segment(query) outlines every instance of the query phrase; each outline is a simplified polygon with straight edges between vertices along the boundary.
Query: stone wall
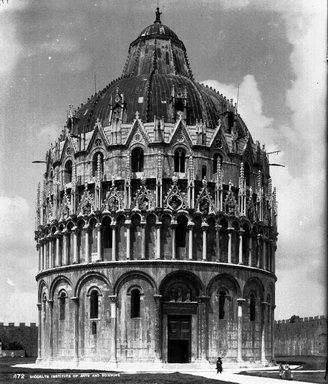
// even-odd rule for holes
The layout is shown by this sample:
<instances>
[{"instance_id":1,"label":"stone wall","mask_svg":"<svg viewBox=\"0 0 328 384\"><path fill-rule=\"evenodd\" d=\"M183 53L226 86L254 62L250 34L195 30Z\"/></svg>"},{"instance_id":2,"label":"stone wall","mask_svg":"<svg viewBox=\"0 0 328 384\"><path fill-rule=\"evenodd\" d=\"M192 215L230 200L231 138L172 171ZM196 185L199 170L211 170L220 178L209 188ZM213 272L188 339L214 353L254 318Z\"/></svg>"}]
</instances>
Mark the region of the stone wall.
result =
<instances>
[{"instance_id":1,"label":"stone wall","mask_svg":"<svg viewBox=\"0 0 328 384\"><path fill-rule=\"evenodd\" d=\"M327 318L323 316L308 317L302 318L294 315L291 319L275 321L274 330L274 351L276 357L283 356L292 356L327 355Z\"/></svg>"},{"instance_id":2,"label":"stone wall","mask_svg":"<svg viewBox=\"0 0 328 384\"><path fill-rule=\"evenodd\" d=\"M37 356L37 351L38 329L35 323L30 323L30 325L25 325L25 323L19 323L19 325L15 325L15 323L10 323L6 325L0 321L0 340L2 343L2 350L7 345L11 343L16 342L22 345L24 349L27 356L31 357Z\"/></svg>"}]
</instances>

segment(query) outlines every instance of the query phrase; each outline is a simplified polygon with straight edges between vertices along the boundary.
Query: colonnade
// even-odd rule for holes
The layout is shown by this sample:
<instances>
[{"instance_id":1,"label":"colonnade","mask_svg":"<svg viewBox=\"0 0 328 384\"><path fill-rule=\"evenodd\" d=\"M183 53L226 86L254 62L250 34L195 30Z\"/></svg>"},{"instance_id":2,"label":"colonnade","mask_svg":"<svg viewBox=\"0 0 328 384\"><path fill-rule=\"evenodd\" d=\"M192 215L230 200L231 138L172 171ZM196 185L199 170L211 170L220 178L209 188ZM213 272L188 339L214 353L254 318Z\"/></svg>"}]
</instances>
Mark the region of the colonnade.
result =
<instances>
[{"instance_id":1,"label":"colonnade","mask_svg":"<svg viewBox=\"0 0 328 384\"><path fill-rule=\"evenodd\" d=\"M181 248L181 232L177 233L178 221L172 220L169 226L169 236L163 228L163 223L158 220L150 230L146 223L141 221L138 227L133 226L130 220L126 219L123 225L111 220L110 233L104 231L103 224L98 223L92 227L86 225L79 227L75 225L70 229L58 230L40 239L37 245L39 257L39 271L72 264L124 260L161 259L220 262L250 266L266 270L275 273L275 241L262 234L255 234L241 228L237 229L233 227L224 228L220 225L210 226L206 221L202 223L197 236L194 222L188 221L183 231L184 244ZM147 242L146 237L151 229L153 237L152 252L146 252ZM134 231L134 236L139 238L140 246L137 252L132 250L133 242L130 231ZM107 249L104 247L104 236L109 236L111 241ZM118 234L124 230L123 236ZM163 249L166 242L166 250Z\"/></svg>"}]
</instances>

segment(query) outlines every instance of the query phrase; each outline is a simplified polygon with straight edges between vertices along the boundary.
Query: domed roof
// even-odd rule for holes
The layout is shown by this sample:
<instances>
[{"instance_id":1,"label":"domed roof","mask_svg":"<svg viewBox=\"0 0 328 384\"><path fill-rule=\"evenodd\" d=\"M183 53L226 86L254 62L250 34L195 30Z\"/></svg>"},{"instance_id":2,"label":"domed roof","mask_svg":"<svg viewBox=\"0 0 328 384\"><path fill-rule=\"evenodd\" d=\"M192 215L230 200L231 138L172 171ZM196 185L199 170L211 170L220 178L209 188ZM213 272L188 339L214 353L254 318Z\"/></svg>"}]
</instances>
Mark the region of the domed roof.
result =
<instances>
[{"instance_id":1,"label":"domed roof","mask_svg":"<svg viewBox=\"0 0 328 384\"><path fill-rule=\"evenodd\" d=\"M142 121L154 121L154 117L163 118L165 122L174 122L176 117L173 113L172 106L177 98L181 96L183 100L186 100L187 112L187 124L193 125L202 120L212 127L216 126L222 110L220 106L223 100L222 96L212 90L181 75L165 74L156 73L152 75L144 75L133 77L123 77L116 80L111 83L104 89L88 100L88 102L80 108L76 114L77 122L73 133L87 132L92 130L98 118L103 126L108 126L111 111L117 102L117 98L123 98L122 102L124 106L125 111L123 119L123 123L132 123L137 110Z\"/></svg>"},{"instance_id":2,"label":"domed roof","mask_svg":"<svg viewBox=\"0 0 328 384\"><path fill-rule=\"evenodd\" d=\"M153 24L150 25L142 30L138 37L138 38L143 37L156 35L160 35L162 37L167 36L165 37L173 38L179 40L177 36L170 28L163 24L162 23L160 19L161 12L159 12L159 8L157 8L156 13L156 18Z\"/></svg>"},{"instance_id":3,"label":"domed roof","mask_svg":"<svg viewBox=\"0 0 328 384\"><path fill-rule=\"evenodd\" d=\"M203 121L208 128L214 129L217 125L218 121L227 111L227 100L220 94L194 81L190 67L185 47L172 30L161 23L159 10L157 7L156 18L153 24L144 29L136 40L130 44L128 57L121 77L113 81L102 90L92 97L76 112L73 131L75 134L92 131L98 118L103 126L110 126L115 108L121 108L120 117L122 124L130 124L134 121L136 112L144 123L153 122L154 118L163 119L168 123L175 123L178 111L183 111L187 125L195 125L199 121Z\"/></svg>"}]
</instances>

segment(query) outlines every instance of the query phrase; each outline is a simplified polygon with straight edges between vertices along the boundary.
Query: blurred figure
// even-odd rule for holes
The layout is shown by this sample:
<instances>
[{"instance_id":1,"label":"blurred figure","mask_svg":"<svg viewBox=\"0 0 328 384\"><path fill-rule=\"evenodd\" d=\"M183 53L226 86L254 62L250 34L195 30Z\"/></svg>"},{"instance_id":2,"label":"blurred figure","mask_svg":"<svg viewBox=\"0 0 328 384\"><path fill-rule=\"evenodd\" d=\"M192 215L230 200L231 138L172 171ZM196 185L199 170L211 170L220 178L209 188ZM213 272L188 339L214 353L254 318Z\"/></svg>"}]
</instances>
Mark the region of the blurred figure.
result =
<instances>
[{"instance_id":1,"label":"blurred figure","mask_svg":"<svg viewBox=\"0 0 328 384\"><path fill-rule=\"evenodd\" d=\"M217 373L220 373L221 374L223 370L222 365L222 361L220 357L218 357L216 364Z\"/></svg>"},{"instance_id":2,"label":"blurred figure","mask_svg":"<svg viewBox=\"0 0 328 384\"><path fill-rule=\"evenodd\" d=\"M280 363L279 366L279 378L282 379L283 379L284 373L284 369L282 363Z\"/></svg>"}]
</instances>

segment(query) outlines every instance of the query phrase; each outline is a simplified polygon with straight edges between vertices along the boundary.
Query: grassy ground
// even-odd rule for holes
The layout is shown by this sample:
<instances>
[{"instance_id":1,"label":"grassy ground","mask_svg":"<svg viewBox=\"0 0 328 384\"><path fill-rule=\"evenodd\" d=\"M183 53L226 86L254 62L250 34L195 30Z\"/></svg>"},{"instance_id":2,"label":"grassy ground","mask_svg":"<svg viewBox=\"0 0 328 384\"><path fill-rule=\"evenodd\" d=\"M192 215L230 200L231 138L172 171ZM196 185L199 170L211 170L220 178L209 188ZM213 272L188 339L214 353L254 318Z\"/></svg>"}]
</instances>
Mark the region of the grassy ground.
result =
<instances>
[{"instance_id":1,"label":"grassy ground","mask_svg":"<svg viewBox=\"0 0 328 384\"><path fill-rule=\"evenodd\" d=\"M62 384L66 383L75 384L96 384L100 383L113 384L226 384L226 382L204 378L186 374L175 373L151 374L121 374L114 372L110 372L86 370L87 371L77 370L62 370L55 372L53 370L37 369L31 369L16 367L12 367L13 364L34 363L35 359L0 358L0 384L7 384L23 382L42 384Z\"/></svg>"}]
</instances>

